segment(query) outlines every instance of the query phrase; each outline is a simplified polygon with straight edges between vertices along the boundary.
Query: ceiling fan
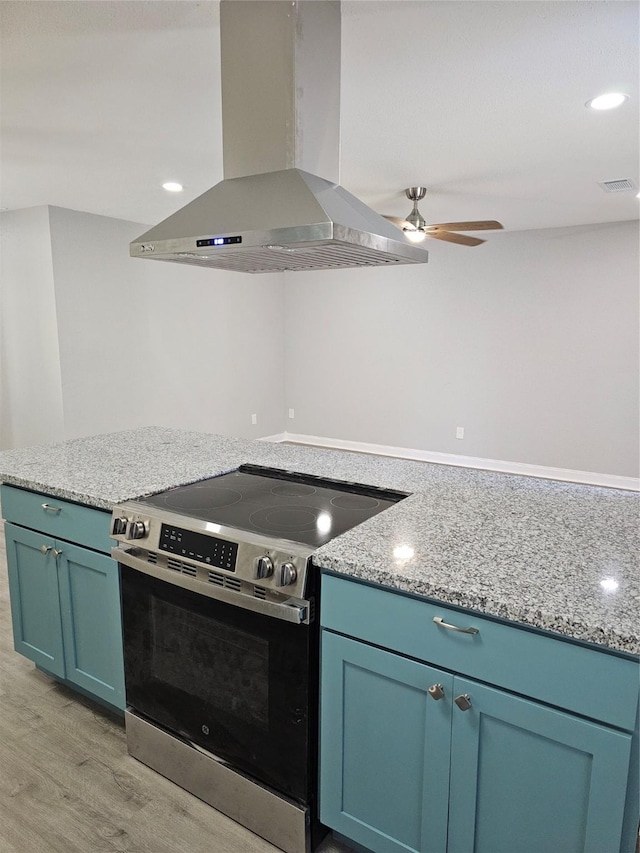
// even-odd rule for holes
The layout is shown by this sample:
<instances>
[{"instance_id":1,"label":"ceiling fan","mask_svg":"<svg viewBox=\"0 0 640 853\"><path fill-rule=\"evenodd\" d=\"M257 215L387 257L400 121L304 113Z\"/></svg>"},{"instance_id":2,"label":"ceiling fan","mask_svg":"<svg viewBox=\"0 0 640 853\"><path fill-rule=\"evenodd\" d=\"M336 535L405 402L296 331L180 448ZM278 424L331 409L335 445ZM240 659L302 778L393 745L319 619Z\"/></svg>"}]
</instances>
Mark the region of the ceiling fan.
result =
<instances>
[{"instance_id":1,"label":"ceiling fan","mask_svg":"<svg viewBox=\"0 0 640 853\"><path fill-rule=\"evenodd\" d=\"M483 240L455 232L464 231L497 230L504 227L499 221L491 220L444 223L428 225L418 209L418 202L426 196L427 188L418 186L408 188L404 191L408 199L413 202L413 208L409 215L404 219L392 216L384 217L402 229L408 239L418 242L428 237L468 246L475 246L486 242Z\"/></svg>"}]
</instances>

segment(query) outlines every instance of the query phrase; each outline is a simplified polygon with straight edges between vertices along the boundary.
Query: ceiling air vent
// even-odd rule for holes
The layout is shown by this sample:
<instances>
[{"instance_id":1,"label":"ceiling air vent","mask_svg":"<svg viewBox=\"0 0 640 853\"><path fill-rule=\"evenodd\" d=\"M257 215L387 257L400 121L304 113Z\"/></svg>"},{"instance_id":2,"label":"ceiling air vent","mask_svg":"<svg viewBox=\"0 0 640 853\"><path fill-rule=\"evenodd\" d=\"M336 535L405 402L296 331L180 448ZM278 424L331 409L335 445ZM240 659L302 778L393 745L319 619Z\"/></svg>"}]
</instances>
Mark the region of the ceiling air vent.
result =
<instances>
[{"instance_id":1,"label":"ceiling air vent","mask_svg":"<svg viewBox=\"0 0 640 853\"><path fill-rule=\"evenodd\" d=\"M635 190L636 186L631 179L618 179L614 180L598 182L604 191L610 193L621 192Z\"/></svg>"}]
</instances>

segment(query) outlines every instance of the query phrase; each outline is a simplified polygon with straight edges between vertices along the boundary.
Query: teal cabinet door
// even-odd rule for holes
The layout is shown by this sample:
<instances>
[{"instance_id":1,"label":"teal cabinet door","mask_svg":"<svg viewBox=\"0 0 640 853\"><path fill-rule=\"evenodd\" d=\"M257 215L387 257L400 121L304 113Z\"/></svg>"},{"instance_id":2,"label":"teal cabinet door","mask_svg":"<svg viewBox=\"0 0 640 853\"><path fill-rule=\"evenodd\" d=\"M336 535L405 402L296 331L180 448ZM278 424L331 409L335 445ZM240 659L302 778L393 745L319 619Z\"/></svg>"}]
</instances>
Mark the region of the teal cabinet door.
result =
<instances>
[{"instance_id":1,"label":"teal cabinet door","mask_svg":"<svg viewBox=\"0 0 640 853\"><path fill-rule=\"evenodd\" d=\"M105 555L62 541L58 546L61 552L58 559L61 608L66 670L66 678L85 690L124 710L124 675L118 569L117 562Z\"/></svg>"},{"instance_id":2,"label":"teal cabinet door","mask_svg":"<svg viewBox=\"0 0 640 853\"><path fill-rule=\"evenodd\" d=\"M472 706L463 712L455 704L452 713L451 780L448 853L619 853L631 744L631 736L499 690L456 677L454 687L456 695L468 695Z\"/></svg>"},{"instance_id":3,"label":"teal cabinet door","mask_svg":"<svg viewBox=\"0 0 640 853\"><path fill-rule=\"evenodd\" d=\"M106 555L6 522L5 533L12 619L15 649L47 672L122 710L125 706L124 676L118 563Z\"/></svg>"},{"instance_id":4,"label":"teal cabinet door","mask_svg":"<svg viewBox=\"0 0 640 853\"><path fill-rule=\"evenodd\" d=\"M320 818L327 825L355 842L379 853L444 853L446 848L452 684L453 676L434 668L323 630L322 640ZM427 692L430 686L440 684L444 693L443 698L436 700Z\"/></svg>"},{"instance_id":5,"label":"teal cabinet door","mask_svg":"<svg viewBox=\"0 0 640 853\"><path fill-rule=\"evenodd\" d=\"M48 671L61 677L65 675L57 566L53 551L55 544L54 539L6 522L5 531L11 607L15 650Z\"/></svg>"}]
</instances>

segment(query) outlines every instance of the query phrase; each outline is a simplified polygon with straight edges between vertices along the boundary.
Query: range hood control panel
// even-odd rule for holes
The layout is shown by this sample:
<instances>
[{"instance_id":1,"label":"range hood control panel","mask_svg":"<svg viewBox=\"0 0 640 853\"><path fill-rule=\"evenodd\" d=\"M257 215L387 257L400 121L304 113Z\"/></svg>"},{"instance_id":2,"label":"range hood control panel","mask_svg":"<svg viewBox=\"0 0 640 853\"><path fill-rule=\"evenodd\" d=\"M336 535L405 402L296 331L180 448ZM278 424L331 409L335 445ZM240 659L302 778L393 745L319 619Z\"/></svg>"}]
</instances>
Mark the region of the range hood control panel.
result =
<instances>
[{"instance_id":1,"label":"range hood control panel","mask_svg":"<svg viewBox=\"0 0 640 853\"><path fill-rule=\"evenodd\" d=\"M224 237L221 236L209 238L205 238L196 240L196 247L200 248L212 246L213 247L241 244L242 242L242 237L238 235L234 236Z\"/></svg>"}]
</instances>

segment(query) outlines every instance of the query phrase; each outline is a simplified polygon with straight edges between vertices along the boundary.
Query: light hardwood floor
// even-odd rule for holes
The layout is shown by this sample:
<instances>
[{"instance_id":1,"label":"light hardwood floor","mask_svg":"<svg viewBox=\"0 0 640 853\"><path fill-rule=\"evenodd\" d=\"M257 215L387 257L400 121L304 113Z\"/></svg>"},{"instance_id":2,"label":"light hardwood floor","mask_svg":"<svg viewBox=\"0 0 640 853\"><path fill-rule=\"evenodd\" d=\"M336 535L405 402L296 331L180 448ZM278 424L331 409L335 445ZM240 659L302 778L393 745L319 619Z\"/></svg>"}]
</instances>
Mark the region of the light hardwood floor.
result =
<instances>
[{"instance_id":1,"label":"light hardwood floor","mask_svg":"<svg viewBox=\"0 0 640 853\"><path fill-rule=\"evenodd\" d=\"M119 850L129 853L278 853L277 849L127 755L124 727L119 718L38 672L32 663L13 651L3 529L0 521L0 853L112 853ZM320 846L321 853L348 853L348 849L329 838Z\"/></svg>"}]
</instances>

